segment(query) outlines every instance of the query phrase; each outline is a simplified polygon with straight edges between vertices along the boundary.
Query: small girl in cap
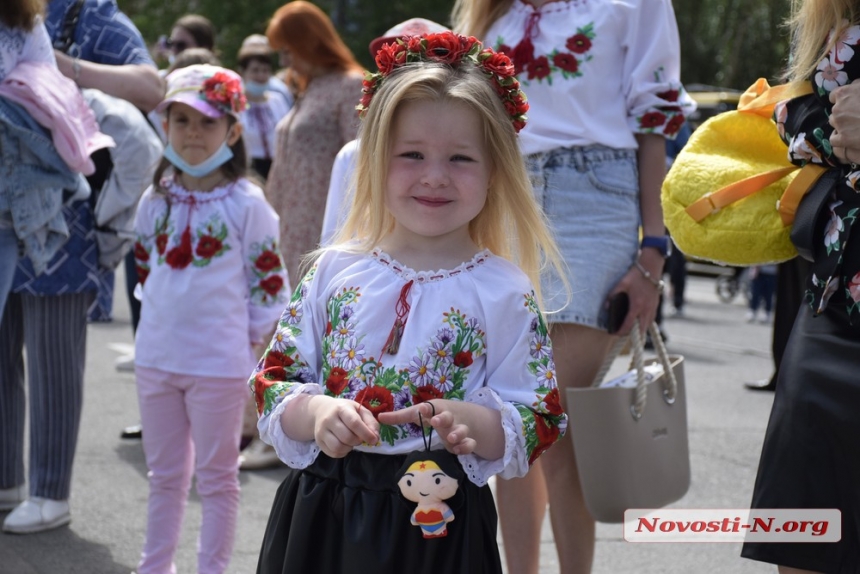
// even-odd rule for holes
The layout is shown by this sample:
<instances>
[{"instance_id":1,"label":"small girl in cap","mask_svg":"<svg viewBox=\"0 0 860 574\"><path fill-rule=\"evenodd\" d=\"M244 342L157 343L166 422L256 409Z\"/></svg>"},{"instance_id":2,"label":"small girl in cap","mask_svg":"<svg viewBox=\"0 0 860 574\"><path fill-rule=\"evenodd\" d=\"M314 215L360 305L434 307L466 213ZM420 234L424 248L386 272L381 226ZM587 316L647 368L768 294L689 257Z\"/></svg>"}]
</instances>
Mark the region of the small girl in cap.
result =
<instances>
[{"instance_id":1,"label":"small girl in cap","mask_svg":"<svg viewBox=\"0 0 860 574\"><path fill-rule=\"evenodd\" d=\"M168 144L151 186L142 197L137 215L135 253L139 282L136 292L143 305L136 337L135 366L146 460L151 474L146 539L138 570L139 574L175 572L174 557L193 472L202 506L202 522L198 546L198 573L220 573L226 571L232 552L239 501L238 452L243 408L247 397L246 376L256 360L252 346L263 342L272 329L287 298L288 279L279 255L279 218L266 201L260 188L246 178L246 157L238 115L247 105L240 76L226 69L209 65L192 65L167 75L168 94L156 110L161 113Z\"/></svg>"}]
</instances>

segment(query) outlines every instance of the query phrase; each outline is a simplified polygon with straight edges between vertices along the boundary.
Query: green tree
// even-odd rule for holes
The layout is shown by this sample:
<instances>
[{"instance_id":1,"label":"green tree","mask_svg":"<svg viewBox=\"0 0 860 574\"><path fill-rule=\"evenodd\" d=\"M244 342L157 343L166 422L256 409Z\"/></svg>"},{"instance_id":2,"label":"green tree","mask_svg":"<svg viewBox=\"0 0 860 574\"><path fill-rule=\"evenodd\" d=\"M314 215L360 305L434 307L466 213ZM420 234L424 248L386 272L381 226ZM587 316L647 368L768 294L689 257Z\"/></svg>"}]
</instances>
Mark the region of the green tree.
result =
<instances>
[{"instance_id":1,"label":"green tree","mask_svg":"<svg viewBox=\"0 0 860 574\"><path fill-rule=\"evenodd\" d=\"M673 0L680 34L682 61L682 81L686 84L700 83L744 90L759 77L767 78L773 83L777 83L786 63L789 45L788 30L783 24L790 12L790 0Z\"/></svg>"}]
</instances>

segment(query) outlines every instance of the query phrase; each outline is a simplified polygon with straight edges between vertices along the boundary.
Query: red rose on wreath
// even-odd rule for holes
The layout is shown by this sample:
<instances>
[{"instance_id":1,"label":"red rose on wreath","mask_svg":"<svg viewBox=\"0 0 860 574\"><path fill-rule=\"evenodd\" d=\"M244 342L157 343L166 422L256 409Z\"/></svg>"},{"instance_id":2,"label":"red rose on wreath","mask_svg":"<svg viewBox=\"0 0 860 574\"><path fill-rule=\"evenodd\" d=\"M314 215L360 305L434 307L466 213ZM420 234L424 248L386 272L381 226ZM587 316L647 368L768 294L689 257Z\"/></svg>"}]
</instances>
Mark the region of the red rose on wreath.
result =
<instances>
[{"instance_id":1,"label":"red rose on wreath","mask_svg":"<svg viewBox=\"0 0 860 574\"><path fill-rule=\"evenodd\" d=\"M347 371L340 367L333 367L329 375L326 380L326 387L333 395L337 396L341 394L346 387L348 382L348 375Z\"/></svg>"},{"instance_id":2,"label":"red rose on wreath","mask_svg":"<svg viewBox=\"0 0 860 574\"><path fill-rule=\"evenodd\" d=\"M469 366L473 363L473 356L471 351L465 350L467 351L461 351L456 353L453 360L454 365L460 368L465 368Z\"/></svg>"},{"instance_id":3,"label":"red rose on wreath","mask_svg":"<svg viewBox=\"0 0 860 574\"><path fill-rule=\"evenodd\" d=\"M416 388L415 392L412 396L412 400L413 404L419 404L434 399L440 399L445 397L442 392L432 384L428 384Z\"/></svg>"},{"instance_id":4,"label":"red rose on wreath","mask_svg":"<svg viewBox=\"0 0 860 574\"><path fill-rule=\"evenodd\" d=\"M156 244L157 251L159 255L163 255L166 249L168 242L168 235L164 233L156 235L155 245Z\"/></svg>"},{"instance_id":5,"label":"red rose on wreath","mask_svg":"<svg viewBox=\"0 0 860 574\"><path fill-rule=\"evenodd\" d=\"M559 68L567 72L576 73L578 70L578 62L572 54L566 53L558 53L553 58L553 63Z\"/></svg>"},{"instance_id":6,"label":"red rose on wreath","mask_svg":"<svg viewBox=\"0 0 860 574\"><path fill-rule=\"evenodd\" d=\"M140 242L136 242L134 246L134 256L136 260L141 261L149 261L149 253L145 248Z\"/></svg>"},{"instance_id":7,"label":"red rose on wreath","mask_svg":"<svg viewBox=\"0 0 860 574\"><path fill-rule=\"evenodd\" d=\"M374 417L378 417L379 413L390 412L394 410L394 399L391 391L383 387L373 386L363 388L356 396L355 400L371 411Z\"/></svg>"},{"instance_id":8,"label":"red rose on wreath","mask_svg":"<svg viewBox=\"0 0 860 574\"><path fill-rule=\"evenodd\" d=\"M581 55L591 49L592 45L591 39L586 34L578 33L567 39L566 46L570 51Z\"/></svg>"},{"instance_id":9,"label":"red rose on wreath","mask_svg":"<svg viewBox=\"0 0 860 574\"><path fill-rule=\"evenodd\" d=\"M401 44L393 43L385 44L380 48L375 57L375 61L380 71L383 75L387 75L396 67L405 63L406 53Z\"/></svg>"},{"instance_id":10,"label":"red rose on wreath","mask_svg":"<svg viewBox=\"0 0 860 574\"><path fill-rule=\"evenodd\" d=\"M467 49L463 49L460 38L453 34L447 33L436 33L425 36L426 48L426 53L439 62L452 64L458 62Z\"/></svg>"},{"instance_id":11,"label":"red rose on wreath","mask_svg":"<svg viewBox=\"0 0 860 574\"><path fill-rule=\"evenodd\" d=\"M538 441L536 446L529 458L529 466L557 440L560 431L558 427L548 425L546 419L540 416L535 416L535 429Z\"/></svg>"},{"instance_id":12,"label":"red rose on wreath","mask_svg":"<svg viewBox=\"0 0 860 574\"><path fill-rule=\"evenodd\" d=\"M658 127L662 125L666 122L666 117L663 113L659 112L649 112L644 114L641 120L641 124L643 128L654 128Z\"/></svg>"},{"instance_id":13,"label":"red rose on wreath","mask_svg":"<svg viewBox=\"0 0 860 574\"><path fill-rule=\"evenodd\" d=\"M266 250L258 256L258 257L255 261L255 267L265 274L281 266L280 260L277 254L270 250Z\"/></svg>"},{"instance_id":14,"label":"red rose on wreath","mask_svg":"<svg viewBox=\"0 0 860 574\"><path fill-rule=\"evenodd\" d=\"M260 288L267 293L272 296L276 295L282 288L284 283L282 278L278 275L272 275L260 281L259 284Z\"/></svg>"},{"instance_id":15,"label":"red rose on wreath","mask_svg":"<svg viewBox=\"0 0 860 574\"><path fill-rule=\"evenodd\" d=\"M202 258L207 259L212 257L222 250L223 245L221 241L215 237L209 235L200 236L196 250L196 254Z\"/></svg>"},{"instance_id":16,"label":"red rose on wreath","mask_svg":"<svg viewBox=\"0 0 860 574\"><path fill-rule=\"evenodd\" d=\"M540 80L550 75L551 71L548 58L546 56L542 56L529 63L527 67L528 75L528 79L536 79Z\"/></svg>"},{"instance_id":17,"label":"red rose on wreath","mask_svg":"<svg viewBox=\"0 0 860 574\"><path fill-rule=\"evenodd\" d=\"M186 228L182 233L179 245L168 251L165 259L168 265L175 269L183 269L189 265L193 260L190 229Z\"/></svg>"},{"instance_id":18,"label":"red rose on wreath","mask_svg":"<svg viewBox=\"0 0 860 574\"><path fill-rule=\"evenodd\" d=\"M481 62L484 68L492 73L505 77L514 76L514 66L512 61L505 53L493 53L488 49L482 52L482 54L488 53L492 54Z\"/></svg>"},{"instance_id":19,"label":"red rose on wreath","mask_svg":"<svg viewBox=\"0 0 860 574\"><path fill-rule=\"evenodd\" d=\"M243 93L242 88L241 81L237 78L223 72L217 72L203 83L202 90L203 95L209 102L213 102L225 110L236 113L243 111L247 107L247 102Z\"/></svg>"},{"instance_id":20,"label":"red rose on wreath","mask_svg":"<svg viewBox=\"0 0 860 574\"><path fill-rule=\"evenodd\" d=\"M667 135L672 135L678 132L681 128L684 123L685 119L683 115L675 114L669 121L666 125L663 132Z\"/></svg>"}]
</instances>

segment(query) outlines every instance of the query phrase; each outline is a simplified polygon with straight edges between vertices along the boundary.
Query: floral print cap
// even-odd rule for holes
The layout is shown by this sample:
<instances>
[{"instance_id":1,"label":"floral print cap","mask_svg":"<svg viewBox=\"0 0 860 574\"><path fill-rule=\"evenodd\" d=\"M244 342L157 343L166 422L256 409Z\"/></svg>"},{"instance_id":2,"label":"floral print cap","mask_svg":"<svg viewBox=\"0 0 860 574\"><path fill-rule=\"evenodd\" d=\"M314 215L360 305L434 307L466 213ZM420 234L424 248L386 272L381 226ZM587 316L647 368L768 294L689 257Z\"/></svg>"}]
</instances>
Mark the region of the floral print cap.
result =
<instances>
[{"instance_id":1,"label":"floral print cap","mask_svg":"<svg viewBox=\"0 0 860 574\"><path fill-rule=\"evenodd\" d=\"M177 69L166 76L167 92L165 98L156 108L157 113L165 113L171 103L178 102L188 105L209 117L216 118L229 114L235 117L248 107L241 78L237 73L222 67L205 64L199 64Z\"/></svg>"}]
</instances>

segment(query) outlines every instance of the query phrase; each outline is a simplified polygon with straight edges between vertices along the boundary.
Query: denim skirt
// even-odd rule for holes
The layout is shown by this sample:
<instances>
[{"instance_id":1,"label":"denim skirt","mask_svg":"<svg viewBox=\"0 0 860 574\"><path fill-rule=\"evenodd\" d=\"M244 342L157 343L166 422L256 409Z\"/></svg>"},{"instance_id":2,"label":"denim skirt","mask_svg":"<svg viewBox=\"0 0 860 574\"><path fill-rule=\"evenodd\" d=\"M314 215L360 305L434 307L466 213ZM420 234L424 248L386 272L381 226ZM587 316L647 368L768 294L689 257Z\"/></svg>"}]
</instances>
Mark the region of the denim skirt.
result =
<instances>
[{"instance_id":1,"label":"denim skirt","mask_svg":"<svg viewBox=\"0 0 860 574\"><path fill-rule=\"evenodd\" d=\"M616 149L596 145L584 147L559 148L526 156L529 174L538 204L543 208L566 264L570 293L566 292L563 281L553 270L548 272L540 279L546 317L550 323L572 323L605 330L607 326L606 300L609 293L633 264L638 254L640 217L638 173L636 151L631 149Z\"/></svg>"}]
</instances>

